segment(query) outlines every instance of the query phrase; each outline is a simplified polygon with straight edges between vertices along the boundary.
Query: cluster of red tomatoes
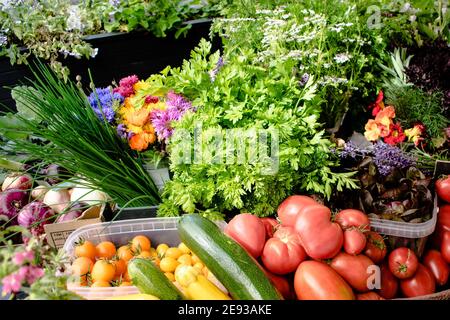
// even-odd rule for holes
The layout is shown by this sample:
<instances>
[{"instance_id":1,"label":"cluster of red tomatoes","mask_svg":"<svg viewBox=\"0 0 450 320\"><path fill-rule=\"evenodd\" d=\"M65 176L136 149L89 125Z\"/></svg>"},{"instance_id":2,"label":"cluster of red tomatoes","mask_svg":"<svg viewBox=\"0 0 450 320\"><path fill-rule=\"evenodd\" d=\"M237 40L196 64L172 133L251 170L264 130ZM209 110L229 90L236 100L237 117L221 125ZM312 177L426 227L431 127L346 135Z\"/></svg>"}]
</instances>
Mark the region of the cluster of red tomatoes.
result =
<instances>
[{"instance_id":1,"label":"cluster of red tomatoes","mask_svg":"<svg viewBox=\"0 0 450 320\"><path fill-rule=\"evenodd\" d=\"M250 214L241 214L234 217L226 227L225 232L247 250L249 254L257 260L268 276L286 299L314 300L319 299L329 300L336 299L390 299L401 296L412 297L434 293L437 286L446 285L449 274L448 258L442 251L430 250L426 253L421 265L414 251L404 247L398 248L389 253L382 235L370 229L370 222L366 214L358 210L348 209L340 211L333 218L329 208L306 196L294 195L282 202L277 210L278 218L259 218ZM450 211L445 221L450 222Z\"/></svg>"}]
</instances>

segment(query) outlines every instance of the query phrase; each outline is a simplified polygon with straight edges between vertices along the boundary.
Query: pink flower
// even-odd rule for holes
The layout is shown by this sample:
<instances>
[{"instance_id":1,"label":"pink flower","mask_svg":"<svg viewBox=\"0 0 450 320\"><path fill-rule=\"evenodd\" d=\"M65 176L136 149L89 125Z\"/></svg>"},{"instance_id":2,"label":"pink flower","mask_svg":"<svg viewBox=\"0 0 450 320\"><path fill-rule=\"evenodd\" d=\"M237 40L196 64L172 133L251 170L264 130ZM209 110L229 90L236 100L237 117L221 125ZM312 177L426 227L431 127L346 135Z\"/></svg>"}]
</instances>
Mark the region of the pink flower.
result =
<instances>
[{"instance_id":1,"label":"pink flower","mask_svg":"<svg viewBox=\"0 0 450 320\"><path fill-rule=\"evenodd\" d=\"M26 280L30 285L34 283L35 281L44 276L44 271L42 268L33 266L29 266L31 267L28 267L28 271L27 275Z\"/></svg>"},{"instance_id":2,"label":"pink flower","mask_svg":"<svg viewBox=\"0 0 450 320\"><path fill-rule=\"evenodd\" d=\"M2 291L2 295L13 293L20 291L20 290L22 286L22 282L24 279L20 273L13 273L3 278L2 281L3 288Z\"/></svg>"},{"instance_id":3,"label":"pink flower","mask_svg":"<svg viewBox=\"0 0 450 320\"><path fill-rule=\"evenodd\" d=\"M122 78L119 82L119 86L124 87L131 87L140 80L138 78L136 75L132 75L127 77Z\"/></svg>"},{"instance_id":4,"label":"pink flower","mask_svg":"<svg viewBox=\"0 0 450 320\"><path fill-rule=\"evenodd\" d=\"M33 266L26 266L20 268L17 273L21 278L26 280L26 281L29 285L33 284L33 283L44 275L44 271L42 268Z\"/></svg>"},{"instance_id":5,"label":"pink flower","mask_svg":"<svg viewBox=\"0 0 450 320\"><path fill-rule=\"evenodd\" d=\"M26 252L22 252L16 253L12 260L14 261L12 262L18 266L20 266L25 262L29 262L33 261L34 257L34 255L33 251L24 251Z\"/></svg>"},{"instance_id":6,"label":"pink flower","mask_svg":"<svg viewBox=\"0 0 450 320\"><path fill-rule=\"evenodd\" d=\"M136 75L133 75L123 78L119 81L119 87L113 89L113 93L118 93L124 97L128 97L134 94L135 89L134 91L133 85L139 81L138 77Z\"/></svg>"}]
</instances>

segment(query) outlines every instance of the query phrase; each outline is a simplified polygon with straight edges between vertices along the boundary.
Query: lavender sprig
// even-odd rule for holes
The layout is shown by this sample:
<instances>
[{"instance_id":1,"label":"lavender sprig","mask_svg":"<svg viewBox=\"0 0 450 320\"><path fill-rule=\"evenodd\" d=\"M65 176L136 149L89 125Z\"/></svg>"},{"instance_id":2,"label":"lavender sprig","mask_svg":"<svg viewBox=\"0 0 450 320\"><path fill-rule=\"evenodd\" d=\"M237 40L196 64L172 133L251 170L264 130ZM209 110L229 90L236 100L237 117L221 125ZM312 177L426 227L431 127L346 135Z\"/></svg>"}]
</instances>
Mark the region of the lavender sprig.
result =
<instances>
[{"instance_id":1,"label":"lavender sprig","mask_svg":"<svg viewBox=\"0 0 450 320\"><path fill-rule=\"evenodd\" d=\"M394 169L405 169L411 166L415 165L416 162L414 158L408 154L397 147L389 145L380 141L374 144L373 156L373 160L379 172L382 176L386 176L390 174Z\"/></svg>"}]
</instances>

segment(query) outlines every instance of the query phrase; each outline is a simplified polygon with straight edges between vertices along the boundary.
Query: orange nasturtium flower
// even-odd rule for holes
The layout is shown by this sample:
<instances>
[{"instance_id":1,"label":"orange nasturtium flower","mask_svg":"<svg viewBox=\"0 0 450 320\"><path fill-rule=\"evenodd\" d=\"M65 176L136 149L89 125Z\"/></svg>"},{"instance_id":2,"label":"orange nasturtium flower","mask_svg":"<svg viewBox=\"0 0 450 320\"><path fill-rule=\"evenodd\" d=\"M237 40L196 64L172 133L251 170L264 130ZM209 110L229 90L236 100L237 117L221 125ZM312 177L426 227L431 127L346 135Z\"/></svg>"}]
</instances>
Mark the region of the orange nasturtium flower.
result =
<instances>
[{"instance_id":1,"label":"orange nasturtium flower","mask_svg":"<svg viewBox=\"0 0 450 320\"><path fill-rule=\"evenodd\" d=\"M368 141L375 141L380 138L381 130L378 124L375 120L371 119L366 123L365 128L365 132L364 134Z\"/></svg>"},{"instance_id":2,"label":"orange nasturtium flower","mask_svg":"<svg viewBox=\"0 0 450 320\"><path fill-rule=\"evenodd\" d=\"M142 133L135 134L130 138L129 143L130 146L133 150L140 151L146 150L150 144L154 143L156 141L156 137L154 133L148 132L140 132Z\"/></svg>"},{"instance_id":3,"label":"orange nasturtium flower","mask_svg":"<svg viewBox=\"0 0 450 320\"><path fill-rule=\"evenodd\" d=\"M124 115L124 120L125 118L126 123L130 124L134 126L142 127L143 126L149 121L150 115L150 111L146 108L142 108L138 109L133 111L134 112L129 112Z\"/></svg>"}]
</instances>

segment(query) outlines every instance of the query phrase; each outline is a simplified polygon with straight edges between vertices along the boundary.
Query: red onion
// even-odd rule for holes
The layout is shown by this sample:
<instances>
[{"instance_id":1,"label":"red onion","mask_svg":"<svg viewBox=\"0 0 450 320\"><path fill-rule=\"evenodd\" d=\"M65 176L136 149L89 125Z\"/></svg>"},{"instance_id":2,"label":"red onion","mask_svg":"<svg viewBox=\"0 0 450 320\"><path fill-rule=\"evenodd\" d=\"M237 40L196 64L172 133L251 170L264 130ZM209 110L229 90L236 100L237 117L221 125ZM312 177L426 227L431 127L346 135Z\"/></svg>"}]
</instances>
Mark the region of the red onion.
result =
<instances>
[{"instance_id":1,"label":"red onion","mask_svg":"<svg viewBox=\"0 0 450 320\"><path fill-rule=\"evenodd\" d=\"M7 176L3 182L2 187L2 191L8 190L11 189L16 189L27 190L31 189L33 181L31 176L27 174L16 173L12 173Z\"/></svg>"},{"instance_id":2,"label":"red onion","mask_svg":"<svg viewBox=\"0 0 450 320\"><path fill-rule=\"evenodd\" d=\"M80 202L74 204L68 209L66 213L61 215L57 218L56 223L60 223L74 220L81 216L84 211L89 207L89 205L85 203Z\"/></svg>"},{"instance_id":3,"label":"red onion","mask_svg":"<svg viewBox=\"0 0 450 320\"><path fill-rule=\"evenodd\" d=\"M34 236L39 235L44 233L44 225L52 222L49 218L55 215L54 214L50 207L49 207L40 201L34 201L25 206L19 213L18 217L18 221L19 225L25 227L29 229Z\"/></svg>"},{"instance_id":4,"label":"red onion","mask_svg":"<svg viewBox=\"0 0 450 320\"><path fill-rule=\"evenodd\" d=\"M16 224L17 215L24 205L25 206L28 202L28 193L22 190L14 189L8 189L7 191L0 193L0 215L4 215L8 217L8 220L13 219L11 223Z\"/></svg>"}]
</instances>

